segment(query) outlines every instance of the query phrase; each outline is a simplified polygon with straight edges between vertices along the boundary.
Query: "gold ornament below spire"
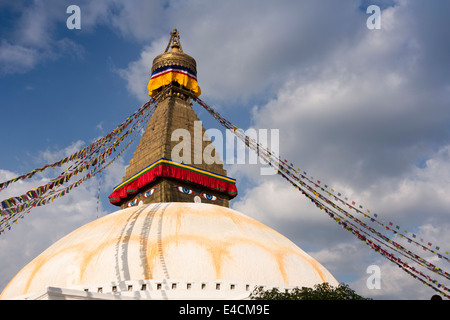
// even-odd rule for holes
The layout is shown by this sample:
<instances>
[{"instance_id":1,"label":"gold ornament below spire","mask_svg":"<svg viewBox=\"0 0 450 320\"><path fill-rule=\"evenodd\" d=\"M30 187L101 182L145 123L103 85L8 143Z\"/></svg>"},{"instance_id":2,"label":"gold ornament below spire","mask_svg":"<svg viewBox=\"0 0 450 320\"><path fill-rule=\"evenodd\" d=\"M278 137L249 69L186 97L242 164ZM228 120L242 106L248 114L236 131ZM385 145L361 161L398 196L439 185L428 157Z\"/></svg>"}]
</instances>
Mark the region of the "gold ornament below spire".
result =
<instances>
[{"instance_id":1,"label":"gold ornament below spire","mask_svg":"<svg viewBox=\"0 0 450 320\"><path fill-rule=\"evenodd\" d=\"M166 96L171 96L177 92L176 95L186 100L189 100L189 95L185 95L182 90L176 91L176 87L180 87L185 90L189 90L197 96L202 94L197 82L197 72L195 59L184 53L180 41L180 36L178 31L175 27L170 34L169 42L165 50L165 52L157 56L153 61L150 80L148 86L149 95L153 97L167 85L172 84L174 88Z\"/></svg>"}]
</instances>

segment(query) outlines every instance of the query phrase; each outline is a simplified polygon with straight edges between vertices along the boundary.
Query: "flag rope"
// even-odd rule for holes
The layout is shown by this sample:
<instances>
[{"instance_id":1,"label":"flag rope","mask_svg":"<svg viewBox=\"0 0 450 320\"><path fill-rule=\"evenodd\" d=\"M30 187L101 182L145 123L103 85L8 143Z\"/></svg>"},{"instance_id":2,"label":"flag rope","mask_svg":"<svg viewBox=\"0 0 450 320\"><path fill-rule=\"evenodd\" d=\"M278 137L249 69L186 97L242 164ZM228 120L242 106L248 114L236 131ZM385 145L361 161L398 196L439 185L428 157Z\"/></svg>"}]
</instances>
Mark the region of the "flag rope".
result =
<instances>
[{"instance_id":1,"label":"flag rope","mask_svg":"<svg viewBox=\"0 0 450 320\"><path fill-rule=\"evenodd\" d=\"M164 90L141 107L110 133L104 137L97 140L92 144L76 153L57 162L51 165L46 165L39 169L3 183L3 189L17 181L30 178L37 173L52 167L59 167L74 160L76 162L70 166L59 175L42 186L31 190L19 196L9 198L0 202L0 235L8 230L34 208L45 205L69 193L80 184L102 172L123 153L134 140L146 124L156 108L159 102L168 90ZM134 136L122 150L109 162L105 165L106 161L127 137L138 128L139 128ZM64 185L80 173L92 169L80 179L66 187Z\"/></svg>"},{"instance_id":2,"label":"flag rope","mask_svg":"<svg viewBox=\"0 0 450 320\"><path fill-rule=\"evenodd\" d=\"M229 130L249 148L254 151L266 163L271 166L287 181L342 227L355 236L373 250L395 264L404 271L449 299L449 288L400 259L394 253L406 258L420 266L446 279L450 279L450 274L380 232L349 213L348 209L352 210L366 218L371 222L400 237L445 261L450 262L449 258L439 253L440 247L431 248L431 242L426 246L416 241L416 235L407 236L408 230L401 232L401 228L390 221L386 224L376 213L372 214L368 208L364 213L362 204L357 206L355 201L350 201L344 196L319 180L309 177L306 172L294 168L293 164L275 154L267 147L262 145L254 139L249 137L194 94L190 93L191 98L201 106L217 120L225 129ZM8 230L34 208L45 205L52 202L57 198L64 196L85 181L101 173L119 157L135 139L151 117L159 102L173 86L169 85L157 95L146 103L108 134L77 152L59 161L44 166L0 184L0 191L19 181L32 178L36 174L48 169L58 167L73 162L67 169L44 185L29 191L19 196L9 198L0 202L0 235ZM137 130L135 134L117 155L107 162L111 155L130 134ZM88 171L85 176L65 187L62 186L84 171ZM100 176L97 198L97 215L98 215L101 180Z\"/></svg>"},{"instance_id":3,"label":"flag rope","mask_svg":"<svg viewBox=\"0 0 450 320\"><path fill-rule=\"evenodd\" d=\"M430 248L423 245L375 219L378 215L370 216L370 209L363 213L361 204L357 209L355 202L350 203L341 198L341 193L336 196L327 190L327 185L322 186L320 180L314 181L313 177L309 178L306 174L299 169L295 170L293 165L286 160L283 160L265 146L263 146L254 139L249 137L229 121L223 117L215 110L195 95L190 95L193 99L217 120L225 129L229 130L249 148L254 151L266 163L274 168L278 173L315 204L318 208L323 210L341 226L375 251L383 256L407 273L449 299L450 295L445 292L450 290L434 279L406 263L394 255L392 251L445 278L450 279L449 273L429 262L405 247L376 230L347 212L346 207L359 213L364 217L401 237L407 239L408 243L412 243L448 262L448 258ZM390 221L389 226L394 225ZM330 197L336 201L328 199Z\"/></svg>"}]
</instances>

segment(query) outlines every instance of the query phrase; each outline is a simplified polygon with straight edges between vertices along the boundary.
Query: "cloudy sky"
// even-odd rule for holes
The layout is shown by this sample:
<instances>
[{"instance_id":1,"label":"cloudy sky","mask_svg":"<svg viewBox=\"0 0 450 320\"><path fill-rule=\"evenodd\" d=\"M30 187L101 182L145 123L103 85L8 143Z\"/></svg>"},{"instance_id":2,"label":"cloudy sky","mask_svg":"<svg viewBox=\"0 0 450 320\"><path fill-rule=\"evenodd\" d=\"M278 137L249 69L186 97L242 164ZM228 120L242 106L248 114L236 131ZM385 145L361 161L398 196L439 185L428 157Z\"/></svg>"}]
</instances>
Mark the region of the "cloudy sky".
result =
<instances>
[{"instance_id":1,"label":"cloudy sky","mask_svg":"<svg viewBox=\"0 0 450 320\"><path fill-rule=\"evenodd\" d=\"M0 148L0 180L4 181L65 157L108 133L148 100L146 89L153 58L164 51L171 29L178 27L184 51L196 59L203 100L240 128L279 129L279 148L283 158L374 212L448 251L450 247L450 198L447 191L450 186L450 47L448 43L450 32L450 3L446 1L393 0L327 1L214 1L198 0L176 1L36 1L0 1ZM227 165L228 174L238 179L239 196L231 202L231 207L257 219L285 235L323 264L340 281L348 284L361 295L378 299L429 299L435 292L371 250L343 229L279 176L261 176L258 165ZM46 207L34 210L0 238L0 290L28 262L59 238L82 225L116 210L106 199L112 188L119 183L134 149L135 145L102 175L99 211L97 207L98 177ZM26 192L60 172L51 170L0 192L0 200ZM66 8L73 3L81 8L81 29L68 29ZM366 22L372 16L365 11L370 4L381 7L381 29L368 29ZM381 272L381 289L369 289L367 267L377 265ZM199 106L193 106L206 128L222 128ZM442 262L424 252L423 256L438 264ZM436 275L440 283L448 285L449 281ZM441 265L448 272L449 264Z\"/></svg>"}]
</instances>

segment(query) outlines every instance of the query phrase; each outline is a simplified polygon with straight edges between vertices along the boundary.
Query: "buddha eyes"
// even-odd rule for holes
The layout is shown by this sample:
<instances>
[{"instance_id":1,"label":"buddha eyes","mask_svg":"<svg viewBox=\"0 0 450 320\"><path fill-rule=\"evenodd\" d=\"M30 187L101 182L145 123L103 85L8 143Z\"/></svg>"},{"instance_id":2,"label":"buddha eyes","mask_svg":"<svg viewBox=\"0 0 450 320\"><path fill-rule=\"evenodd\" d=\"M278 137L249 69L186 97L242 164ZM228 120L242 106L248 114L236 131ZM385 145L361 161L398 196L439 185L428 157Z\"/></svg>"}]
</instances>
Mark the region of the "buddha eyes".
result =
<instances>
[{"instance_id":1,"label":"buddha eyes","mask_svg":"<svg viewBox=\"0 0 450 320\"><path fill-rule=\"evenodd\" d=\"M179 191L186 194L193 194L193 190L180 186L177 187L178 191Z\"/></svg>"},{"instance_id":2,"label":"buddha eyes","mask_svg":"<svg viewBox=\"0 0 450 320\"><path fill-rule=\"evenodd\" d=\"M193 191L193 190L186 187L180 186L175 186L179 192L189 195L190 195L197 193ZM221 199L213 195L202 192L202 193L198 192L197 194L200 194L200 196L207 200L212 201L220 200ZM146 198L152 196L157 188L152 188L143 193L143 197ZM131 207L137 205L139 201L139 198L135 198L127 204L127 207Z\"/></svg>"},{"instance_id":3,"label":"buddha eyes","mask_svg":"<svg viewBox=\"0 0 450 320\"><path fill-rule=\"evenodd\" d=\"M196 192L191 189L181 186L176 186L177 190L182 193L189 195L195 194ZM203 198L208 200L213 201L219 200L219 198L213 195L212 195L205 193L198 193L196 194L200 194Z\"/></svg>"},{"instance_id":4,"label":"buddha eyes","mask_svg":"<svg viewBox=\"0 0 450 320\"><path fill-rule=\"evenodd\" d=\"M156 188L152 188L144 193L143 192L143 197L146 198L147 198L154 194L154 193L157 188L155 187ZM128 203L127 206L130 207L137 205L139 201L139 197L136 198Z\"/></svg>"},{"instance_id":5,"label":"buddha eyes","mask_svg":"<svg viewBox=\"0 0 450 320\"><path fill-rule=\"evenodd\" d=\"M135 199L130 202L129 202L127 206L130 207L135 206L137 204L138 200L138 198Z\"/></svg>"},{"instance_id":6,"label":"buddha eyes","mask_svg":"<svg viewBox=\"0 0 450 320\"><path fill-rule=\"evenodd\" d=\"M201 196L208 200L214 201L218 199L217 198L216 196L204 193L201 193Z\"/></svg>"},{"instance_id":7,"label":"buddha eyes","mask_svg":"<svg viewBox=\"0 0 450 320\"><path fill-rule=\"evenodd\" d=\"M153 188L149 190L144 193L144 198L148 198L150 196L155 192L156 188Z\"/></svg>"}]
</instances>

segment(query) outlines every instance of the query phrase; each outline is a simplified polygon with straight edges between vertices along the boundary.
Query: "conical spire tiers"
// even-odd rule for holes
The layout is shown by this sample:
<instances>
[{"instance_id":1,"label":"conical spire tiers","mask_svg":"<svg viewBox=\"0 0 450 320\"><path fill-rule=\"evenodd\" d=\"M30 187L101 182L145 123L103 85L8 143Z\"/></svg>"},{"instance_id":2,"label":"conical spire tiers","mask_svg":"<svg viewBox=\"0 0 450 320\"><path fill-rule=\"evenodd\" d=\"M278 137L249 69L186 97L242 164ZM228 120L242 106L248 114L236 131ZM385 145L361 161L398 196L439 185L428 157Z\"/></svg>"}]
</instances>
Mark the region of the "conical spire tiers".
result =
<instances>
[{"instance_id":1,"label":"conical spire tiers","mask_svg":"<svg viewBox=\"0 0 450 320\"><path fill-rule=\"evenodd\" d=\"M171 33L170 39L165 52L159 55L154 59L151 78L148 86L150 95L153 96L170 86L170 90L166 90L163 97L158 97L158 105L153 114L127 168L121 184L115 187L109 197L110 202L123 208L141 203L202 202L228 207L229 201L237 195L236 180L227 176L219 155L216 151L201 122L192 108L192 104L189 100L193 94L198 96L200 92L196 77L196 61L191 57L184 53L180 43L178 30L174 29Z\"/></svg>"}]
</instances>

